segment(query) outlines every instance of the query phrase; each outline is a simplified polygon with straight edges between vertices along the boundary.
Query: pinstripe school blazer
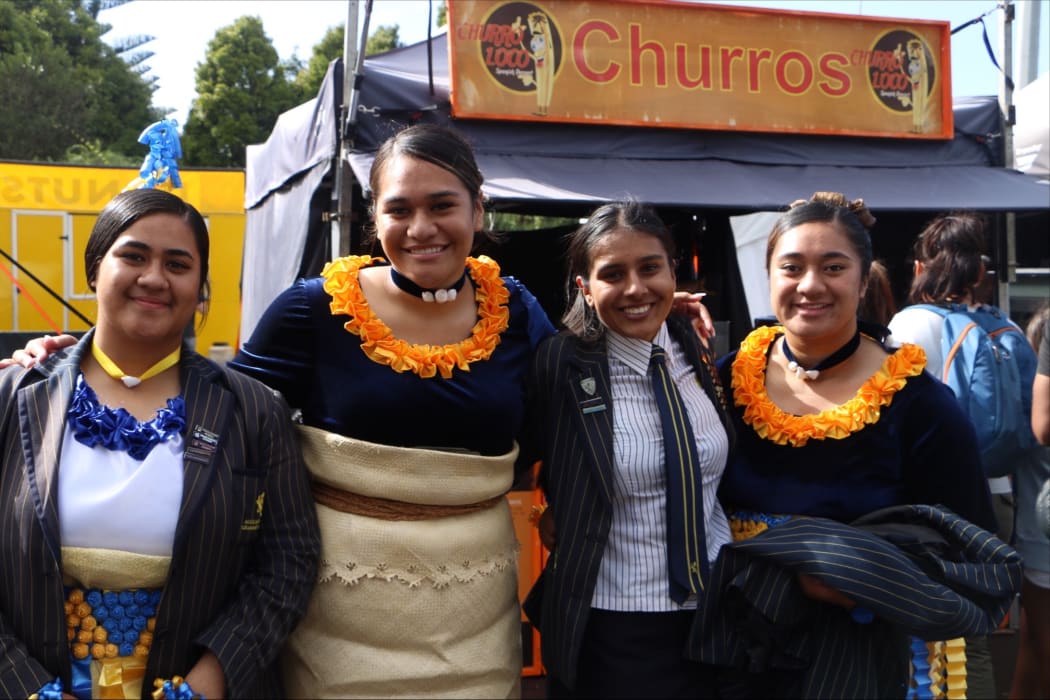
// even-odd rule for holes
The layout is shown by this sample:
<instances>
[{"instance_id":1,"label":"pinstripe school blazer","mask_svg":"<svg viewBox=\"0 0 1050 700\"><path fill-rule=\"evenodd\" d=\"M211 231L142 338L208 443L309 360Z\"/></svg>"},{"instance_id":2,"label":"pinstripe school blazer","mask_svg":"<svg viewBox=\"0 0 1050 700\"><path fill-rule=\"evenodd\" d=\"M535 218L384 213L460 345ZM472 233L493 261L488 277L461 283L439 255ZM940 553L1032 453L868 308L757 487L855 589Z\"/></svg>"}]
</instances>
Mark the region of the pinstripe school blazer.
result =
<instances>
[{"instance_id":1,"label":"pinstripe school blazer","mask_svg":"<svg viewBox=\"0 0 1050 700\"><path fill-rule=\"evenodd\" d=\"M570 688L575 687L577 662L601 561L611 524L615 460L613 442L612 403L605 340L590 345L565 332L546 340L535 352L530 386L529 432L541 449L542 466L540 479L553 513L557 543L540 578L526 601L525 612L540 630L543 661L549 673L557 677ZM718 412L733 444L733 431L727 413L722 390L710 356L697 339L689 320L673 314L668 320L668 330L685 351L702 385ZM596 397L604 400L608 410L584 412ZM593 394L584 389L593 381Z\"/></svg>"},{"instance_id":2,"label":"pinstripe school blazer","mask_svg":"<svg viewBox=\"0 0 1050 700\"><path fill-rule=\"evenodd\" d=\"M185 453L183 494L168 577L157 612L156 627L143 685L143 699L150 696L153 678L187 674L206 648L221 661L230 697L271 697L281 693L273 662L287 636L304 613L315 578L320 545L316 514L301 453L283 399L257 381L222 368L184 348L180 368L186 411L188 448L195 433L218 436L218 445L212 452ZM83 354L89 351L92 332L67 352L57 354L35 369L10 368L0 371L0 673L0 697L26 697L57 676L70 688L70 657L66 629L57 502L57 472L66 414Z\"/></svg>"},{"instance_id":3,"label":"pinstripe school blazer","mask_svg":"<svg viewBox=\"0 0 1050 700\"><path fill-rule=\"evenodd\" d=\"M730 669L720 679L735 690L722 689L725 696L764 697L854 698L904 697L908 678L909 636L932 640L991 633L1002 620L1022 582L1022 562L1017 552L993 535L944 508L926 505L902 505L882 509L848 524L817 517L795 517L756 536L724 546L714 566L707 590L693 625L688 655L696 660ZM818 577L873 614L873 621L859 624L843 608L807 599L796 582L796 572Z\"/></svg>"}]
</instances>

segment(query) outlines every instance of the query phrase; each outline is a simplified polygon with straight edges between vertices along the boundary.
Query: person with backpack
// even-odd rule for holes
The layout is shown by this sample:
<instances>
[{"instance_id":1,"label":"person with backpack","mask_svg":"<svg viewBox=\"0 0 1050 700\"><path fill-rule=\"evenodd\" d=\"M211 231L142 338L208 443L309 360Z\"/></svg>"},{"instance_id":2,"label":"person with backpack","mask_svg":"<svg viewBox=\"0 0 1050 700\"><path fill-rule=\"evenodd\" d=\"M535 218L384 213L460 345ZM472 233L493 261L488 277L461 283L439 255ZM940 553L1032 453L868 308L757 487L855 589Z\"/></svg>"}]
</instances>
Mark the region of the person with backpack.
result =
<instances>
[{"instance_id":1,"label":"person with backpack","mask_svg":"<svg viewBox=\"0 0 1050 700\"><path fill-rule=\"evenodd\" d=\"M915 274L909 296L910 305L898 312L889 324L894 342L916 344L926 351L928 371L950 387L976 429L981 457L1000 527L997 534L1005 541L1010 541L1014 522L1013 496L1010 476L1037 444L1030 426L1031 390L1037 361L1023 331L998 307L980 303L978 289L986 274L983 255L985 222L978 214L968 213L941 214L926 226L915 243ZM991 655L986 638L967 638L968 682L971 697L996 697Z\"/></svg>"}]
</instances>

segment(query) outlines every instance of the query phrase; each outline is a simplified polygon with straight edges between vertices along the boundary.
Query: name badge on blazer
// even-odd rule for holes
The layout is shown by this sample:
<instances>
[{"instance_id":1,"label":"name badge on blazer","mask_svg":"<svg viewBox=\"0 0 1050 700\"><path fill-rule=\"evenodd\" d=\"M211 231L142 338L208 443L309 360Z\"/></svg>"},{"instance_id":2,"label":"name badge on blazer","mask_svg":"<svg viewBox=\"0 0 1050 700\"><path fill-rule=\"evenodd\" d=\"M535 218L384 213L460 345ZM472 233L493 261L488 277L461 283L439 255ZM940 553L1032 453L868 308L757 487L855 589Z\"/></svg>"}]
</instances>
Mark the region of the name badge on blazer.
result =
<instances>
[{"instance_id":1,"label":"name badge on blazer","mask_svg":"<svg viewBox=\"0 0 1050 700\"><path fill-rule=\"evenodd\" d=\"M580 381L580 386L584 393L592 397L584 400L579 403L580 410L584 414L588 414L607 410L607 407L602 397L594 396L596 389L596 380L592 377L586 377Z\"/></svg>"},{"instance_id":2,"label":"name badge on blazer","mask_svg":"<svg viewBox=\"0 0 1050 700\"><path fill-rule=\"evenodd\" d=\"M205 464L210 462L217 448L219 441L218 435L198 425L196 425L191 433L189 443L186 447L185 452L185 459L194 461Z\"/></svg>"},{"instance_id":3,"label":"name badge on blazer","mask_svg":"<svg viewBox=\"0 0 1050 700\"><path fill-rule=\"evenodd\" d=\"M596 397L584 400L578 403L582 414L587 414L599 412L607 410L607 407L603 398L601 397Z\"/></svg>"}]
</instances>

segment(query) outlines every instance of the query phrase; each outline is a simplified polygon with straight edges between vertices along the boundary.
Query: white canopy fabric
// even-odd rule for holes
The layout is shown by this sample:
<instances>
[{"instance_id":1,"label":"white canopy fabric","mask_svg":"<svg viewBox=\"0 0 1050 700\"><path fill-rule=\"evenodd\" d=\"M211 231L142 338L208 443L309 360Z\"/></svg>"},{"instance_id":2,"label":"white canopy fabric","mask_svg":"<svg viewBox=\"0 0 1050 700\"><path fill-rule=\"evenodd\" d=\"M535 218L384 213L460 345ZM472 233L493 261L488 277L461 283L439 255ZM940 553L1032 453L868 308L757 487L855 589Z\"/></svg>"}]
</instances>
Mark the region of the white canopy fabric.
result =
<instances>
[{"instance_id":1,"label":"white canopy fabric","mask_svg":"<svg viewBox=\"0 0 1050 700\"><path fill-rule=\"evenodd\" d=\"M1014 100L1017 122L1014 128L1014 154L1017 169L1044 182L1050 177L1050 72L1044 74L1015 93Z\"/></svg>"},{"instance_id":2,"label":"white canopy fabric","mask_svg":"<svg viewBox=\"0 0 1050 700\"><path fill-rule=\"evenodd\" d=\"M242 281L241 338L248 338L263 313L276 296L294 281L299 271L310 225L310 202L323 178L330 168L338 147L336 120L338 109L333 62L317 97L282 114L265 144L247 146L245 200L246 215Z\"/></svg>"}]
</instances>

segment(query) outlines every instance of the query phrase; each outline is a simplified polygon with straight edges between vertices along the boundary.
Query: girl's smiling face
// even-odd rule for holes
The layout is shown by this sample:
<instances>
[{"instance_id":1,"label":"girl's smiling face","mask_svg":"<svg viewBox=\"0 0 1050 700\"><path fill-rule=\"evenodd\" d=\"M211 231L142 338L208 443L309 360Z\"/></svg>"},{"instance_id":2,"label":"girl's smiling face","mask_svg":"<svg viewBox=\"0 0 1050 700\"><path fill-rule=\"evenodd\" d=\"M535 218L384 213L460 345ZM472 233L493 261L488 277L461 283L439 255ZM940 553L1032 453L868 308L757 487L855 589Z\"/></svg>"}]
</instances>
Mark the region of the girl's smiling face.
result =
<instances>
[{"instance_id":1,"label":"girl's smiling face","mask_svg":"<svg viewBox=\"0 0 1050 700\"><path fill-rule=\"evenodd\" d=\"M167 212L146 215L133 223L116 238L99 263L95 284L99 307L99 325L108 327L116 336L131 340L157 339L178 342L184 330L193 317L200 298L202 270L200 256L192 227L178 216Z\"/></svg>"},{"instance_id":2,"label":"girl's smiling face","mask_svg":"<svg viewBox=\"0 0 1050 700\"><path fill-rule=\"evenodd\" d=\"M405 155L397 155L387 163L381 175L376 194L376 229L385 257L396 270L424 288L449 287L463 274L465 260L470 253L476 232L483 227L483 208L480 199L473 196L455 174L430 162Z\"/></svg>"},{"instance_id":3,"label":"girl's smiling face","mask_svg":"<svg viewBox=\"0 0 1050 700\"><path fill-rule=\"evenodd\" d=\"M779 238L771 256L769 277L771 305L777 318L789 335L812 342L827 340L829 344L841 344L853 334L856 326L856 315L865 280L861 259L845 233L836 224L825 222L808 222L785 231Z\"/></svg>"},{"instance_id":4,"label":"girl's smiling face","mask_svg":"<svg viewBox=\"0 0 1050 700\"><path fill-rule=\"evenodd\" d=\"M583 291L587 303L594 308L601 322L608 328L624 336L650 341L654 338L670 312L675 292L675 275L666 250L660 240L651 234L619 226L603 237L592 246L588 278L577 276L576 283Z\"/></svg>"}]
</instances>

